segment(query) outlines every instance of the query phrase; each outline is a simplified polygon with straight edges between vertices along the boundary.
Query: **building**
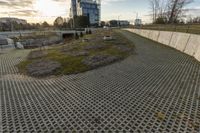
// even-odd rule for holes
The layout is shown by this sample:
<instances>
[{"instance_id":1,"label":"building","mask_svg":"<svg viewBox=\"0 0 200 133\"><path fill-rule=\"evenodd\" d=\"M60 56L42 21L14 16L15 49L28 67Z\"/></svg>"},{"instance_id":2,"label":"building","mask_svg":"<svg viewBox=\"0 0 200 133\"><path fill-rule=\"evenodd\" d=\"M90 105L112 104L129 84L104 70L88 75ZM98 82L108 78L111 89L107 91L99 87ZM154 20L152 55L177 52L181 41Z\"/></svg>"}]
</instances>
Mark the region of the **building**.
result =
<instances>
[{"instance_id":1,"label":"building","mask_svg":"<svg viewBox=\"0 0 200 133\"><path fill-rule=\"evenodd\" d=\"M121 20L117 22L119 23L119 25L123 27L124 26L129 26L130 24L130 22L126 20Z\"/></svg>"},{"instance_id":2,"label":"building","mask_svg":"<svg viewBox=\"0 0 200 133\"><path fill-rule=\"evenodd\" d=\"M130 22L126 20L111 20L107 22L107 25L110 27L125 27L130 25Z\"/></svg>"},{"instance_id":3,"label":"building","mask_svg":"<svg viewBox=\"0 0 200 133\"><path fill-rule=\"evenodd\" d=\"M142 24L142 20L140 19L135 19L135 26L141 26Z\"/></svg>"},{"instance_id":4,"label":"building","mask_svg":"<svg viewBox=\"0 0 200 133\"><path fill-rule=\"evenodd\" d=\"M75 16L88 16L89 18L90 24L93 25L99 25L101 20L101 4L100 0L71 0L70 17L73 18Z\"/></svg>"}]
</instances>

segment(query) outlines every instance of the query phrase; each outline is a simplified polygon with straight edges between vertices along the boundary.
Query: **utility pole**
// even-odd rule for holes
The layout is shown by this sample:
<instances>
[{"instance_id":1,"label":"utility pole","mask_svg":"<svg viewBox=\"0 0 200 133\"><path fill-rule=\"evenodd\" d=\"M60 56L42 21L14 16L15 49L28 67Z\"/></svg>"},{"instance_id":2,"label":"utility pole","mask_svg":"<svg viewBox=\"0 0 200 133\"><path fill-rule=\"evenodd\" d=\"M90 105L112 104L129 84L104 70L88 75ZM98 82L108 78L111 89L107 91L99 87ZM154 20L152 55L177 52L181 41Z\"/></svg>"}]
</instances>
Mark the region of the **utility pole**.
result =
<instances>
[{"instance_id":1,"label":"utility pole","mask_svg":"<svg viewBox=\"0 0 200 133\"><path fill-rule=\"evenodd\" d=\"M13 30L13 26L10 15L9 16L9 12L8 11L8 15L10 23L10 27L11 33Z\"/></svg>"},{"instance_id":2,"label":"utility pole","mask_svg":"<svg viewBox=\"0 0 200 133\"><path fill-rule=\"evenodd\" d=\"M118 18L118 27L120 27L120 16L122 15L119 15Z\"/></svg>"}]
</instances>

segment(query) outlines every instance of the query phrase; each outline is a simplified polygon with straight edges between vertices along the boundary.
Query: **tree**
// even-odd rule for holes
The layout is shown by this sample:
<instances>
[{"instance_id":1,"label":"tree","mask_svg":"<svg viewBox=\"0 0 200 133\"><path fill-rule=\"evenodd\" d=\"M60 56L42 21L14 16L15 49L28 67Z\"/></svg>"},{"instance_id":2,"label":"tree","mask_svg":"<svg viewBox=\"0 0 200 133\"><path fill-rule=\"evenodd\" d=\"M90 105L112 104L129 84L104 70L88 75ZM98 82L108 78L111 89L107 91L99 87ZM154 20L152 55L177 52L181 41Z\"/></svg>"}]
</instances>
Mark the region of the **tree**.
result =
<instances>
[{"instance_id":1,"label":"tree","mask_svg":"<svg viewBox=\"0 0 200 133\"><path fill-rule=\"evenodd\" d=\"M159 0L150 0L150 7L152 11L152 16L153 22L155 22L157 18L158 14L158 11L160 7L159 6Z\"/></svg>"},{"instance_id":2,"label":"tree","mask_svg":"<svg viewBox=\"0 0 200 133\"><path fill-rule=\"evenodd\" d=\"M101 21L101 27L102 27L106 26L106 22L105 21Z\"/></svg>"},{"instance_id":3,"label":"tree","mask_svg":"<svg viewBox=\"0 0 200 133\"><path fill-rule=\"evenodd\" d=\"M61 28L63 26L64 20L62 17L57 17L54 22L54 26L57 27Z\"/></svg>"},{"instance_id":4,"label":"tree","mask_svg":"<svg viewBox=\"0 0 200 133\"><path fill-rule=\"evenodd\" d=\"M89 17L87 16L74 16L74 24L75 28L85 28L90 26L90 24Z\"/></svg>"},{"instance_id":5,"label":"tree","mask_svg":"<svg viewBox=\"0 0 200 133\"><path fill-rule=\"evenodd\" d=\"M156 19L154 23L157 24L166 24L167 23L167 19L163 17L160 17L156 18Z\"/></svg>"},{"instance_id":6,"label":"tree","mask_svg":"<svg viewBox=\"0 0 200 133\"><path fill-rule=\"evenodd\" d=\"M169 17L169 21L167 22L171 23L175 23L179 21L177 20L181 17L183 10L184 7L194 1L192 0L170 0L169 5L169 12L170 16Z\"/></svg>"},{"instance_id":7,"label":"tree","mask_svg":"<svg viewBox=\"0 0 200 133\"><path fill-rule=\"evenodd\" d=\"M168 23L176 23L181 22L178 20L180 20L183 14L183 11L184 7L194 1L192 0L150 0L150 6L152 17L153 23L160 22L162 20L164 22L163 20L167 21L165 22Z\"/></svg>"},{"instance_id":8,"label":"tree","mask_svg":"<svg viewBox=\"0 0 200 133\"><path fill-rule=\"evenodd\" d=\"M42 24L42 27L47 28L45 27L49 27L49 25L45 20Z\"/></svg>"}]
</instances>

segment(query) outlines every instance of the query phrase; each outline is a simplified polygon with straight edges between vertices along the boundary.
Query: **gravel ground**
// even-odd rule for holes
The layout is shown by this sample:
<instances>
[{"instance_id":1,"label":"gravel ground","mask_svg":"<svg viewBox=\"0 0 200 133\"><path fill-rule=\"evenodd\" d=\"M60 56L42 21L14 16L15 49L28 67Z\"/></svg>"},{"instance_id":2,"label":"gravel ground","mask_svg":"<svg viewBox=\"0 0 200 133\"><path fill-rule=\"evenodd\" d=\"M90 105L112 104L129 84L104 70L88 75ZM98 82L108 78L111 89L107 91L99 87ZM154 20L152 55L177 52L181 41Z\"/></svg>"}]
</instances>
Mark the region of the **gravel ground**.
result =
<instances>
[{"instance_id":1,"label":"gravel ground","mask_svg":"<svg viewBox=\"0 0 200 133\"><path fill-rule=\"evenodd\" d=\"M61 131L76 132L109 132L124 132L128 133L135 132L196 132L200 132L199 124L200 120L200 63L189 56L170 48L165 47L159 44L130 33L124 31L123 34L135 43L137 55L133 55L120 62L91 71L75 75L63 76L59 78L37 79L20 75L15 65L25 58L28 53L26 50L22 51L13 51L6 54L0 55L0 107L0 131L7 132L57 132Z\"/></svg>"},{"instance_id":2,"label":"gravel ground","mask_svg":"<svg viewBox=\"0 0 200 133\"><path fill-rule=\"evenodd\" d=\"M39 77L45 76L53 74L53 72L54 72L61 67L61 64L59 62L48 60L41 60L43 59L35 61L34 62L28 65L27 66L27 71L28 75L32 76Z\"/></svg>"},{"instance_id":3,"label":"gravel ground","mask_svg":"<svg viewBox=\"0 0 200 133\"><path fill-rule=\"evenodd\" d=\"M95 44L93 45L89 45L84 47L85 50L98 50L105 49L107 46L103 44L99 45L100 44Z\"/></svg>"},{"instance_id":4,"label":"gravel ground","mask_svg":"<svg viewBox=\"0 0 200 133\"><path fill-rule=\"evenodd\" d=\"M88 56L89 54L89 52L85 50L81 50L83 51L74 51L66 53L68 54L68 55L77 57L78 56Z\"/></svg>"},{"instance_id":5,"label":"gravel ground","mask_svg":"<svg viewBox=\"0 0 200 133\"><path fill-rule=\"evenodd\" d=\"M41 58L47 55L48 53L45 51L34 51L30 52L30 54L28 55L28 59L32 59Z\"/></svg>"},{"instance_id":6,"label":"gravel ground","mask_svg":"<svg viewBox=\"0 0 200 133\"><path fill-rule=\"evenodd\" d=\"M116 61L120 59L119 57L107 55L96 55L94 56L88 57L83 60L83 64L84 64L91 67L92 68L97 68L97 67L105 65Z\"/></svg>"}]
</instances>

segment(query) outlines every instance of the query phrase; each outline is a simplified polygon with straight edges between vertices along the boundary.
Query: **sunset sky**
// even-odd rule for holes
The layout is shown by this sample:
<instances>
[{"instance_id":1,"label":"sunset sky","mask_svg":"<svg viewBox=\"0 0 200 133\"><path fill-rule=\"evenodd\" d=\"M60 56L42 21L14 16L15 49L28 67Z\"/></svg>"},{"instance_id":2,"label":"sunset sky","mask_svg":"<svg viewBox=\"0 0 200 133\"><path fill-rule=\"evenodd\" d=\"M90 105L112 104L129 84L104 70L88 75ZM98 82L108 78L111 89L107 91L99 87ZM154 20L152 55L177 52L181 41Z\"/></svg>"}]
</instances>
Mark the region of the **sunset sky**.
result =
<instances>
[{"instance_id":1,"label":"sunset sky","mask_svg":"<svg viewBox=\"0 0 200 133\"><path fill-rule=\"evenodd\" d=\"M68 18L69 14L70 0L0 0L0 17L13 17L22 18L28 20L28 22L41 22L46 21L50 23L52 23L55 18L59 16L63 17ZM140 18L142 18L144 23L147 23L151 21L151 18L149 17L150 11L149 4L149 0L102 0L102 20L105 20L116 19L120 16L120 19L124 19L132 21L134 20L136 16L136 12L138 12ZM191 4L186 7L190 10L189 15L195 16L200 15L200 0L196 0Z\"/></svg>"}]
</instances>

